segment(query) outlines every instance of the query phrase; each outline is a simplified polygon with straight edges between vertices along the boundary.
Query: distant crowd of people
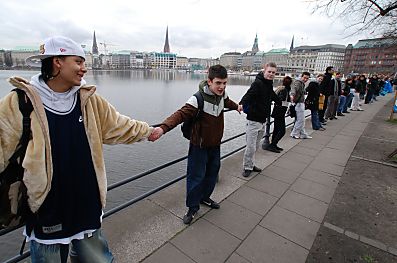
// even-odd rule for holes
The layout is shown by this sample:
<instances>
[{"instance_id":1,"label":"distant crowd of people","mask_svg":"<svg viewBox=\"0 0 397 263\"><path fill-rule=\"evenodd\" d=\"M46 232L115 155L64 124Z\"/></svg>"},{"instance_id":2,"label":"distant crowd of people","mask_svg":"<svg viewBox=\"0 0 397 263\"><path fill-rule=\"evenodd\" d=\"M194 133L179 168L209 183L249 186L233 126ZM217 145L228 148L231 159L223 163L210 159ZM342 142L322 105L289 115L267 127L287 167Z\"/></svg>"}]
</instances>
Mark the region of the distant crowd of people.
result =
<instances>
[{"instance_id":1,"label":"distant crowd of people","mask_svg":"<svg viewBox=\"0 0 397 263\"><path fill-rule=\"evenodd\" d=\"M277 70L276 63L267 63L238 104L232 101L225 91L227 84L227 70L221 65L211 66L208 71L208 78L199 83L198 92L187 100L186 104L169 116L157 128L150 127L146 122L135 120L121 114L101 96L95 93L95 86L87 85L83 78L86 72L84 50L74 41L65 37L52 37L45 40L40 49L40 54L28 58L27 63L41 67L41 72L28 81L18 77L9 78L10 83L25 94L23 101L31 101L33 108L30 121L31 136L22 163L24 173L23 182L27 189L27 199L31 213L27 220L24 234L30 243L31 262L68 262L68 258L73 262L112 262L114 258L101 231L102 216L106 201L107 181L103 153L103 144L130 144L146 139L154 142L181 123L192 120L187 166L186 201L187 211L183 218L184 224L190 224L202 205L218 210L221 204L211 199L220 169L220 146L224 130L224 108L246 113L246 139L247 143L242 162L242 176L247 177L262 170L255 163L255 154L263 137L266 124L271 115L275 121L271 142L262 148L277 153L284 151L278 144L286 133L285 116L288 111L296 120L290 136L295 139L312 139L305 129L305 109L311 110L312 129L323 131L328 120L334 120L350 111L361 111L361 103L372 103L383 92L392 91L388 77L372 75L368 80L364 75L348 77L342 86L340 73L329 67L313 81L309 82L310 74L304 71L298 79L285 77L281 86L274 89L273 83ZM20 100L14 91L0 101L0 151L2 158L2 170L6 168L19 142L23 127L26 123L19 110ZM273 111L271 106L274 101Z\"/></svg>"}]
</instances>

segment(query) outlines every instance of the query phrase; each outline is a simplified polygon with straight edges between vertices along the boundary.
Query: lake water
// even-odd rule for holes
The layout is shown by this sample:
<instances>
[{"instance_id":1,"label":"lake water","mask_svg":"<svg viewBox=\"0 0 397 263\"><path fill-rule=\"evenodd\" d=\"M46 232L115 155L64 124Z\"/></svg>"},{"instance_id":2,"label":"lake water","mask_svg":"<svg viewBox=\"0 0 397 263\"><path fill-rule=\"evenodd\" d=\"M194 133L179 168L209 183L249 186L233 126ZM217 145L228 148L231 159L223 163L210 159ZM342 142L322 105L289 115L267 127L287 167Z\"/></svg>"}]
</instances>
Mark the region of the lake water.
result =
<instances>
[{"instance_id":1,"label":"lake water","mask_svg":"<svg viewBox=\"0 0 397 263\"><path fill-rule=\"evenodd\" d=\"M206 75L172 71L145 71L89 71L85 77L87 84L96 84L97 92L108 100L121 113L135 119L145 121L153 125L159 123L179 108L184 105L189 97L198 90L199 81L206 79ZM129 145L104 146L104 153L109 185L157 166L186 155L188 147L188 141L183 138L179 126L156 142L142 142ZM172 179L185 174L186 163L182 162L116 189L109 191L107 209L114 207ZM228 78L227 92L232 100L238 103L255 77L232 75ZM16 231L0 238L0 262L17 254L22 238L21 231ZM245 115L234 111L225 113L225 127L224 140L245 131ZM12 88L6 80L12 76L19 76L28 79L39 72L31 71L0 71L0 97L6 95ZM222 155L245 144L245 137L244 136L222 145Z\"/></svg>"}]
</instances>

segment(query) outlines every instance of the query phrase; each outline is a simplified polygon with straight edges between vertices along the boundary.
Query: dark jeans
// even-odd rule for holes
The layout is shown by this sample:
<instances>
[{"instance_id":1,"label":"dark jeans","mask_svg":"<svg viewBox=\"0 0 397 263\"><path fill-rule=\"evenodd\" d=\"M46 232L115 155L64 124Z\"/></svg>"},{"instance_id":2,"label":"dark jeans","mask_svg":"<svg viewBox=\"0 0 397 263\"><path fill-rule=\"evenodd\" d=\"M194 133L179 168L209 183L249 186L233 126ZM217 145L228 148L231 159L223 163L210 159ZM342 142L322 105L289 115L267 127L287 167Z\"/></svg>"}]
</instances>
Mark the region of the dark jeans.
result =
<instances>
[{"instance_id":1,"label":"dark jeans","mask_svg":"<svg viewBox=\"0 0 397 263\"><path fill-rule=\"evenodd\" d=\"M354 98L354 94L353 93L349 93L349 94L346 98L346 102L344 108L343 107L343 112L347 112L347 109L351 107L353 98Z\"/></svg>"},{"instance_id":2,"label":"dark jeans","mask_svg":"<svg viewBox=\"0 0 397 263\"><path fill-rule=\"evenodd\" d=\"M188 158L187 171L187 189L186 206L192 209L198 210L201 199L206 199L210 197L214 189L217 179L220 167L220 146L201 148L190 143Z\"/></svg>"},{"instance_id":3,"label":"dark jeans","mask_svg":"<svg viewBox=\"0 0 397 263\"><path fill-rule=\"evenodd\" d=\"M374 91L369 89L368 89L367 93L365 97L365 104L369 104L367 103L371 102L373 95Z\"/></svg>"},{"instance_id":4,"label":"dark jeans","mask_svg":"<svg viewBox=\"0 0 397 263\"><path fill-rule=\"evenodd\" d=\"M271 144L276 146L281 139L285 134L286 133L285 122L285 118L284 116L280 117L282 116L274 118L274 127L273 131L272 140Z\"/></svg>"},{"instance_id":5,"label":"dark jeans","mask_svg":"<svg viewBox=\"0 0 397 263\"><path fill-rule=\"evenodd\" d=\"M317 110L311 110L311 118L312 126L313 130L319 130L322 126L319 119L318 112Z\"/></svg>"},{"instance_id":6,"label":"dark jeans","mask_svg":"<svg viewBox=\"0 0 397 263\"><path fill-rule=\"evenodd\" d=\"M337 112L342 113L340 112L344 111L345 106L347 97L343 95L342 95L340 96L339 97L339 103L338 107Z\"/></svg>"}]
</instances>

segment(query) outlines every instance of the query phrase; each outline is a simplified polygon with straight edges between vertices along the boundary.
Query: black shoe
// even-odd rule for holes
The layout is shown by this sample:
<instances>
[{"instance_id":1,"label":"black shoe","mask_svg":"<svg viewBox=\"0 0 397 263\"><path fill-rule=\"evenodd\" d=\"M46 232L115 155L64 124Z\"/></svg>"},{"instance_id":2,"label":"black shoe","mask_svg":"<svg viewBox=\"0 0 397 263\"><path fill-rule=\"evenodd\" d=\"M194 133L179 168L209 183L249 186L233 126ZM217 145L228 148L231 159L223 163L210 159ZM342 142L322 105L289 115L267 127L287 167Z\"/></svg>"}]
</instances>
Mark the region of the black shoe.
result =
<instances>
[{"instance_id":1,"label":"black shoe","mask_svg":"<svg viewBox=\"0 0 397 263\"><path fill-rule=\"evenodd\" d=\"M243 177L249 177L252 171L250 170L244 170L242 174Z\"/></svg>"},{"instance_id":2,"label":"black shoe","mask_svg":"<svg viewBox=\"0 0 397 263\"><path fill-rule=\"evenodd\" d=\"M260 172L263 170L259 168L255 166L254 166L252 171L255 172Z\"/></svg>"},{"instance_id":3,"label":"black shoe","mask_svg":"<svg viewBox=\"0 0 397 263\"><path fill-rule=\"evenodd\" d=\"M268 145L265 149L265 150L277 153L280 153L280 151L274 147L274 146L270 144L271 145Z\"/></svg>"},{"instance_id":4,"label":"black shoe","mask_svg":"<svg viewBox=\"0 0 397 263\"><path fill-rule=\"evenodd\" d=\"M337 116L345 116L343 113L339 112L338 111Z\"/></svg>"},{"instance_id":5,"label":"black shoe","mask_svg":"<svg viewBox=\"0 0 397 263\"><path fill-rule=\"evenodd\" d=\"M333 117L333 119L339 119L337 117Z\"/></svg>"},{"instance_id":6,"label":"black shoe","mask_svg":"<svg viewBox=\"0 0 397 263\"><path fill-rule=\"evenodd\" d=\"M216 202L209 198L208 199L202 200L201 199L200 203L205 205L209 207L214 209L218 209L220 208L220 204Z\"/></svg>"},{"instance_id":7,"label":"black shoe","mask_svg":"<svg viewBox=\"0 0 397 263\"><path fill-rule=\"evenodd\" d=\"M197 210L194 210L189 208L188 212L187 213L183 218L183 223L186 224L190 224L196 215L197 214Z\"/></svg>"},{"instance_id":8,"label":"black shoe","mask_svg":"<svg viewBox=\"0 0 397 263\"><path fill-rule=\"evenodd\" d=\"M349 114L351 112L347 111L343 111L343 113L345 113Z\"/></svg>"},{"instance_id":9,"label":"black shoe","mask_svg":"<svg viewBox=\"0 0 397 263\"><path fill-rule=\"evenodd\" d=\"M279 147L277 145L273 146L278 150L281 151L285 150L283 148Z\"/></svg>"}]
</instances>

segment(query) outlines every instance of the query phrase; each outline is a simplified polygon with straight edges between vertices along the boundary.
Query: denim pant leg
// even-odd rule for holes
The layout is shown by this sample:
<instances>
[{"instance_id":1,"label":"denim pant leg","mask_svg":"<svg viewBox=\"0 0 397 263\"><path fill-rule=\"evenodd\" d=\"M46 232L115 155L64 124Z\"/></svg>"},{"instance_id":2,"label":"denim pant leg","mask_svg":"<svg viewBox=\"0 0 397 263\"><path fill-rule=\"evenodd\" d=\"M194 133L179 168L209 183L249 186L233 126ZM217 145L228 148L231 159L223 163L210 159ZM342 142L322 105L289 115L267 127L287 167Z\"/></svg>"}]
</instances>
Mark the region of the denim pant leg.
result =
<instances>
[{"instance_id":1,"label":"denim pant leg","mask_svg":"<svg viewBox=\"0 0 397 263\"><path fill-rule=\"evenodd\" d=\"M208 156L205 176L202 185L202 192L201 199L208 199L211 195L215 187L219 172L220 168L220 146L216 146L218 147L211 147L208 151Z\"/></svg>"},{"instance_id":2,"label":"denim pant leg","mask_svg":"<svg viewBox=\"0 0 397 263\"><path fill-rule=\"evenodd\" d=\"M254 157L255 153L259 146L260 141L262 138L264 134L264 123L262 123L254 121L247 120L246 133L246 141L247 145L244 154L243 162L243 166L244 170L253 170L254 164Z\"/></svg>"},{"instance_id":3,"label":"denim pant leg","mask_svg":"<svg viewBox=\"0 0 397 263\"><path fill-rule=\"evenodd\" d=\"M66 263L68 258L69 249L69 245L67 244L56 244L48 245L39 243L33 240L30 243L31 262L34 263L50 263L55 262Z\"/></svg>"},{"instance_id":4,"label":"denim pant leg","mask_svg":"<svg viewBox=\"0 0 397 263\"><path fill-rule=\"evenodd\" d=\"M114 258L108 246L108 244L102 233L100 229L98 229L90 235L85 235L85 238L81 240L73 240L72 243L70 255L71 261L73 263L89 263L93 262L100 263L108 263L113 262Z\"/></svg>"},{"instance_id":5,"label":"denim pant leg","mask_svg":"<svg viewBox=\"0 0 397 263\"><path fill-rule=\"evenodd\" d=\"M188 156L187 171L187 176L186 185L187 189L186 198L186 206L192 209L198 210L200 201L202 196L202 185L206 172L206 167L208 159L208 153L206 148L201 148L192 144L190 144Z\"/></svg>"},{"instance_id":6,"label":"denim pant leg","mask_svg":"<svg viewBox=\"0 0 397 263\"><path fill-rule=\"evenodd\" d=\"M343 112L347 112L347 109L351 107L353 98L354 98L354 94L353 93L349 93L349 95L347 96L345 105L343 109Z\"/></svg>"},{"instance_id":7,"label":"denim pant leg","mask_svg":"<svg viewBox=\"0 0 397 263\"><path fill-rule=\"evenodd\" d=\"M344 110L345 105L346 101L346 96L341 95L340 97L339 95L339 103L338 107L337 112L343 112Z\"/></svg>"},{"instance_id":8,"label":"denim pant leg","mask_svg":"<svg viewBox=\"0 0 397 263\"><path fill-rule=\"evenodd\" d=\"M318 130L321 126L322 127L319 120L318 111L316 110L311 110L311 117L312 127L314 130Z\"/></svg>"}]
</instances>

